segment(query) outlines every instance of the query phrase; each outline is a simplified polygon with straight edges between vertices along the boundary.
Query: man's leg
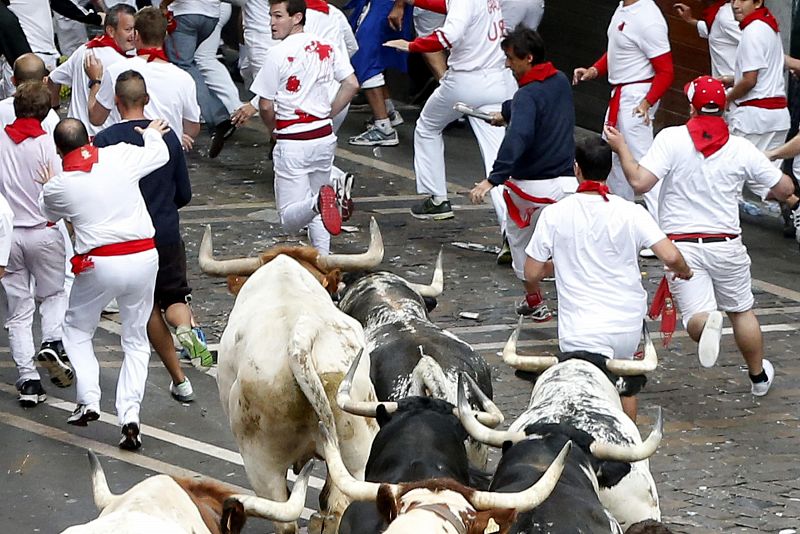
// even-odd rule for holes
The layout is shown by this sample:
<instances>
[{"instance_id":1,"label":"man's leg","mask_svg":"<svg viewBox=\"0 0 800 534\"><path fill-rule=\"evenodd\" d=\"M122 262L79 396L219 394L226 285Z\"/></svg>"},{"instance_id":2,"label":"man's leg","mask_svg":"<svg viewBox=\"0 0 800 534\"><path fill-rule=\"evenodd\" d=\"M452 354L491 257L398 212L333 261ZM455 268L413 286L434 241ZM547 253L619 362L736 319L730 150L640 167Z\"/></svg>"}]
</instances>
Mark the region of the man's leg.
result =
<instances>
[{"instance_id":1,"label":"man's leg","mask_svg":"<svg viewBox=\"0 0 800 534\"><path fill-rule=\"evenodd\" d=\"M742 312L726 312L731 322L736 343L748 367L749 374L754 375L759 375L763 369L762 363L763 357L763 337L758 320L753 310L749 310Z\"/></svg>"},{"instance_id":2,"label":"man's leg","mask_svg":"<svg viewBox=\"0 0 800 534\"><path fill-rule=\"evenodd\" d=\"M160 358L164 366L170 375L173 384L180 384L187 378L181 369L179 360L176 353L171 333L165 321L159 306L155 304L147 324L147 334L150 342Z\"/></svg>"},{"instance_id":3,"label":"man's leg","mask_svg":"<svg viewBox=\"0 0 800 534\"><path fill-rule=\"evenodd\" d=\"M348 143L357 146L395 146L399 144L399 139L396 131L392 125L387 106L387 102L392 102L385 96L388 94L382 72L363 82L362 88L372 111L374 122L372 126L362 133L349 139Z\"/></svg>"},{"instance_id":4,"label":"man's leg","mask_svg":"<svg viewBox=\"0 0 800 534\"><path fill-rule=\"evenodd\" d=\"M230 74L223 64L216 58L220 42L222 28L230 18L232 8L230 4L223 2L220 5L220 18L210 36L202 41L195 52L194 59L209 90L219 98L230 114L241 106L238 89L232 80Z\"/></svg>"},{"instance_id":5,"label":"man's leg","mask_svg":"<svg viewBox=\"0 0 800 534\"><path fill-rule=\"evenodd\" d=\"M35 308L34 298L30 291L30 274L25 266L22 251L16 241L12 243L11 252L5 274L0 280L5 291L8 304L8 314L6 318L5 326L8 330L9 344L12 356L16 364L19 377L16 384L18 388L25 382L29 380L41 380L34 362L35 347L33 337L32 327Z\"/></svg>"}]
</instances>

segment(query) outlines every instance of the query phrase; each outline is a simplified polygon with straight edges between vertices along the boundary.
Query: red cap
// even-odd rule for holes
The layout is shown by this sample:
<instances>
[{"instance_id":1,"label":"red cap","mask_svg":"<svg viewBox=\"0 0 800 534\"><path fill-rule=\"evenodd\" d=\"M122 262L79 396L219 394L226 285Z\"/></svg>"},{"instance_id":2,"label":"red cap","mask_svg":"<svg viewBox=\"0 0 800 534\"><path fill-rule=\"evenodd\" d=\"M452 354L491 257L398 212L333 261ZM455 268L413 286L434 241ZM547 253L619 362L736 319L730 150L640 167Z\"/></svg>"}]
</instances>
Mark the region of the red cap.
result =
<instances>
[{"instance_id":1,"label":"red cap","mask_svg":"<svg viewBox=\"0 0 800 534\"><path fill-rule=\"evenodd\" d=\"M696 78L684 86L684 92L694 108L699 111L710 112L715 112L725 108L726 100L726 95L724 85L718 80L707 75Z\"/></svg>"}]
</instances>

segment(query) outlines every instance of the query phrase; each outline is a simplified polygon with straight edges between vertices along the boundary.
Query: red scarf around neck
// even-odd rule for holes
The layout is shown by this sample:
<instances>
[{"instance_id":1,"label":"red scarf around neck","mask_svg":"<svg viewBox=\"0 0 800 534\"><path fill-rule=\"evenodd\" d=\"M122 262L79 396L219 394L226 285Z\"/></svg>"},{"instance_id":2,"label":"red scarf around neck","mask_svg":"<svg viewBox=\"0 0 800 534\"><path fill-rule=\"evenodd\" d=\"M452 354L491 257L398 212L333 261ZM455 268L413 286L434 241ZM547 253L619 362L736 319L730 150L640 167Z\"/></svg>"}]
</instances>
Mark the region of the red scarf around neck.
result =
<instances>
[{"instance_id":1,"label":"red scarf around neck","mask_svg":"<svg viewBox=\"0 0 800 534\"><path fill-rule=\"evenodd\" d=\"M538 81L542 81L556 75L558 71L551 62L547 62L534 65L519 79L519 87L522 87L530 83Z\"/></svg>"},{"instance_id":2,"label":"red scarf around neck","mask_svg":"<svg viewBox=\"0 0 800 534\"><path fill-rule=\"evenodd\" d=\"M149 47L147 48L142 48L137 50L137 56L141 56L148 55L147 63L153 62L156 59L160 59L166 62L170 62L163 48L159 47Z\"/></svg>"},{"instance_id":3,"label":"red scarf around neck","mask_svg":"<svg viewBox=\"0 0 800 534\"><path fill-rule=\"evenodd\" d=\"M713 24L719 11L730 0L716 0L714 3L704 8L701 13L701 18L706 24L707 31L711 32L710 31Z\"/></svg>"},{"instance_id":4,"label":"red scarf around neck","mask_svg":"<svg viewBox=\"0 0 800 534\"><path fill-rule=\"evenodd\" d=\"M42 127L40 121L34 118L17 118L14 122L5 126L5 131L15 144L19 144L23 141L29 138L35 138L45 134L46 132Z\"/></svg>"},{"instance_id":5,"label":"red scarf around neck","mask_svg":"<svg viewBox=\"0 0 800 534\"><path fill-rule=\"evenodd\" d=\"M576 190L577 193L586 192L597 192L603 198L605 202L609 202L608 194L610 194L610 190L606 184L602 182L593 180L585 180L579 184Z\"/></svg>"},{"instance_id":6,"label":"red scarf around neck","mask_svg":"<svg viewBox=\"0 0 800 534\"><path fill-rule=\"evenodd\" d=\"M306 3L307 8L320 12L327 14L329 13L329 6L325 0L307 0Z\"/></svg>"},{"instance_id":7,"label":"red scarf around neck","mask_svg":"<svg viewBox=\"0 0 800 534\"><path fill-rule=\"evenodd\" d=\"M686 123L688 131L696 149L703 154L706 159L722 148L728 141L730 136L728 125L721 117L700 115L692 118Z\"/></svg>"},{"instance_id":8,"label":"red scarf around neck","mask_svg":"<svg viewBox=\"0 0 800 534\"><path fill-rule=\"evenodd\" d=\"M752 13L743 19L740 23L740 29L744 30L751 23L759 20L765 23L777 33L779 32L778 22L768 8L764 7L758 8Z\"/></svg>"},{"instance_id":9,"label":"red scarf around neck","mask_svg":"<svg viewBox=\"0 0 800 534\"><path fill-rule=\"evenodd\" d=\"M63 157L62 164L63 171L67 172L73 171L90 172L94 164L98 162L99 156L99 149L89 144L87 144L70 152Z\"/></svg>"},{"instance_id":10,"label":"red scarf around neck","mask_svg":"<svg viewBox=\"0 0 800 534\"><path fill-rule=\"evenodd\" d=\"M88 49L106 47L110 47L121 55L126 57L126 54L120 47L115 40L108 35L104 34L104 35L96 37L92 39L86 44L86 48Z\"/></svg>"}]
</instances>

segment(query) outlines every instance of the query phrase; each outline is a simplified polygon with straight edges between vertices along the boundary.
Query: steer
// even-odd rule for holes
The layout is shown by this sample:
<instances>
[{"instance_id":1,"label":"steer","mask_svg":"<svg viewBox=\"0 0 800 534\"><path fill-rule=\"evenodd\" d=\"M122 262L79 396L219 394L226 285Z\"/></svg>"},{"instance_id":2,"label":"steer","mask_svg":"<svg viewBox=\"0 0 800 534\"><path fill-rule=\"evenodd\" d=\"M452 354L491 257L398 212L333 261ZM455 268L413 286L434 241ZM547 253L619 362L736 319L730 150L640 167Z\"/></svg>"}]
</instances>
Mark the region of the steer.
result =
<instances>
[{"instance_id":1,"label":"steer","mask_svg":"<svg viewBox=\"0 0 800 534\"><path fill-rule=\"evenodd\" d=\"M527 409L514 421L507 432L497 432L484 427L472 418L462 416L462 422L473 437L491 445L500 446L505 442L530 441L529 437L561 434L581 445L586 444L583 452L591 455L593 470L599 474L599 500L624 527L646 519L661 520L658 496L647 458L654 453L661 438L661 417L648 439L643 443L636 426L622 411L618 390L635 394L634 389L644 384L641 373L654 369L657 364L657 355L645 326L645 356L643 361L610 360L600 355L583 352L567 353L557 357L520 356L515 352L521 324L511 336L504 349L504 361L527 371L544 371L536 381ZM626 462L620 473L620 465L606 462L605 468L596 461Z\"/></svg>"},{"instance_id":2,"label":"steer","mask_svg":"<svg viewBox=\"0 0 800 534\"><path fill-rule=\"evenodd\" d=\"M121 495L111 494L102 466L93 451L89 450L88 454L92 471L92 483L95 504L101 513L98 518L88 523L67 528L63 534L240 534L247 516L252 516L281 521L293 521L299 518L304 506L307 487L313 463L309 461L296 480L289 501L281 503L253 496L237 494L232 488L211 480L156 475L138 483Z\"/></svg>"},{"instance_id":3,"label":"steer","mask_svg":"<svg viewBox=\"0 0 800 534\"><path fill-rule=\"evenodd\" d=\"M343 447L348 468L358 476L363 476L371 442L378 429L374 421L344 413L335 405L334 396L351 363L365 345L362 326L336 307L317 279L303 266L289 256L280 255L254 272L240 289L220 342L218 381L221 402L243 457L245 469L257 495L276 500L286 500L286 472L289 467L297 468L314 455L323 455L319 439L317 422L321 421L337 431ZM325 531L334 528L349 501L328 482L320 497L321 509L334 520L324 525ZM377 401L369 377L369 360L365 358L357 368L352 380L353 396L360 401ZM275 524L279 533L296 531L296 524Z\"/></svg>"},{"instance_id":4,"label":"steer","mask_svg":"<svg viewBox=\"0 0 800 534\"><path fill-rule=\"evenodd\" d=\"M371 362L371 376L379 401L395 401L411 396L425 395L444 400L455 406L457 398L456 392L459 373L464 371L477 382L482 392L491 399L493 393L490 369L485 360L467 343L433 323L429 318L424 298L434 297L441 293L443 284L442 255L440 251L431 286L413 284L391 272L353 273L345 275L346 286L340 295L339 308L359 321L363 325ZM481 444L470 441L470 458L476 466L485 467L489 450ZM470 400L477 406L478 399L470 394ZM500 416L494 424L502 423L502 415L497 412Z\"/></svg>"}]
</instances>

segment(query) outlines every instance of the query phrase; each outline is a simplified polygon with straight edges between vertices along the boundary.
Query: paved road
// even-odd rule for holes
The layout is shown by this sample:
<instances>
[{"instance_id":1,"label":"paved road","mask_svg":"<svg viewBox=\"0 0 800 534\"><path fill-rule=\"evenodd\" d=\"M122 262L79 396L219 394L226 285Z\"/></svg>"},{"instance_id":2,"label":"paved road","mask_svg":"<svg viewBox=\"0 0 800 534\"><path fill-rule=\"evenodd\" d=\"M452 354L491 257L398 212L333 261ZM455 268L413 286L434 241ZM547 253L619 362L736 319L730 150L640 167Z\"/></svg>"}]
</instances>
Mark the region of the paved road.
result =
<instances>
[{"instance_id":1,"label":"paved road","mask_svg":"<svg viewBox=\"0 0 800 534\"><path fill-rule=\"evenodd\" d=\"M665 438L651 465L661 498L664 520L677 532L776 532L800 525L800 483L798 414L800 367L796 358L800 311L800 284L797 245L780 237L773 221L751 219L744 229L745 240L752 253L758 313L764 325L767 353L777 367L777 384L768 397L757 401L750 395L746 374L729 332L725 332L719 364L713 370L700 370L692 343L679 331L670 350L660 349L660 364L641 399L641 428L647 432L649 406L663 405L666 422ZM154 357L143 406L144 446L139 454L119 451L113 393L121 357L116 316L110 315L100 324L95 341L101 364L103 394L101 421L83 429L67 426L64 420L73 407L74 391L48 388L48 404L29 410L19 408L13 386L16 377L4 332L0 337L0 451L0 496L5 504L0 514L2 532L54 532L96 516L90 494L86 448L92 448L100 454L112 489L119 492L154 472L208 476L247 489L249 484L219 403L214 379L187 368L199 398L195 403L183 405L172 400L168 391L169 377ZM338 164L358 175L355 192L358 211L351 222L360 230L333 239L337 251L357 251L365 248L368 217L378 218L386 244L385 266L415 281L428 282L439 247L445 250L445 292L432 318L474 345L490 362L495 378L497 402L510 422L527 404L531 383L515 377L497 355L516 321L512 307L521 290L510 269L497 267L492 254L455 248L453 242L464 241L492 247L498 244L498 232L489 206L468 206L462 193L477 179L481 168L478 149L468 129L447 132L448 168L456 219L438 223L414 221L406 212L415 196L411 158L413 111L406 109L407 124L400 127L402 146L377 150L341 145ZM261 131L255 126L239 132L217 161L202 158L207 142L189 157L195 194L191 205L182 211L197 316L214 344L218 341L233 301L221 280L204 277L196 266L197 246L204 224L212 224L218 256L246 256L285 239L276 221L271 174ZM520 349L541 352L556 351L556 320L544 325L527 324L521 337ZM652 294L661 273L657 262L642 262L645 281ZM353 112L339 137L358 132L367 115ZM315 479L308 497L306 517L315 509L320 481ZM246 532L272 532L268 522L252 519ZM461 310L479 313L477 321L459 318Z\"/></svg>"}]
</instances>

